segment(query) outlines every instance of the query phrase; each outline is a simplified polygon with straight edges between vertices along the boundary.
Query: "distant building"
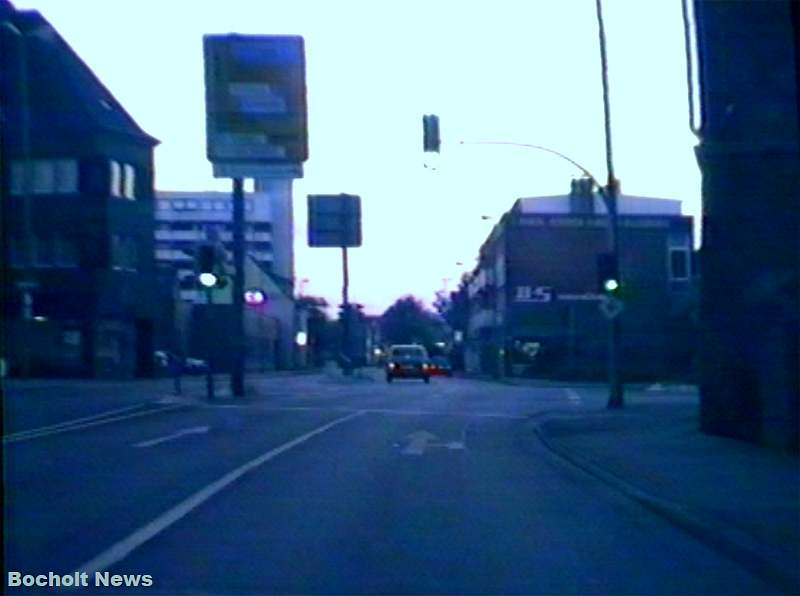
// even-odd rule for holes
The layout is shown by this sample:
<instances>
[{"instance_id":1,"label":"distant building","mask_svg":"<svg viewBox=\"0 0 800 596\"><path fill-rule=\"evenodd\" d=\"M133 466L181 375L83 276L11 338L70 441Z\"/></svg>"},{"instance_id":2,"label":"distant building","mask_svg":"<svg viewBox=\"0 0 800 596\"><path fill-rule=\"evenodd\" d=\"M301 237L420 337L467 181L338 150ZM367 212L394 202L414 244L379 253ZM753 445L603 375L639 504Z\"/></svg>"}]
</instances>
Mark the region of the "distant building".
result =
<instances>
[{"instance_id":1,"label":"distant building","mask_svg":"<svg viewBox=\"0 0 800 596\"><path fill-rule=\"evenodd\" d=\"M181 297L187 300L194 300L197 294L194 282L194 251L198 245L207 242L221 242L228 252L232 252L232 204L231 193L219 192L181 192L157 191L155 217L155 256L158 263L174 267L182 284ZM274 260L271 212L268 195L248 193L245 199L245 239L246 253L266 271L273 271Z\"/></svg>"},{"instance_id":2,"label":"distant building","mask_svg":"<svg viewBox=\"0 0 800 596\"><path fill-rule=\"evenodd\" d=\"M603 201L593 194L588 180L573 181L570 194L519 199L499 222L481 248L479 262L467 286L469 313L464 348L466 370L498 374L523 374L599 378L605 374L608 324L600 308L602 297L597 278L597 255L608 250L608 219ZM620 273L624 300L622 358L623 371L628 377L649 378L690 374L694 349L693 321L694 291L692 256L692 219L681 214L680 201L621 195L619 202Z\"/></svg>"},{"instance_id":3,"label":"distant building","mask_svg":"<svg viewBox=\"0 0 800 596\"><path fill-rule=\"evenodd\" d=\"M270 321L269 337L257 330L258 318L249 315L245 322L245 333L249 336L248 366L252 368L287 368L294 365L294 337L297 324L293 299L293 235L289 197L291 192L290 182L283 180L257 182L257 191L245 194L245 225L246 287L256 286L268 293L269 302L258 314ZM203 191L193 192L157 191L154 238L156 259L159 264L174 269L180 287L179 294L182 301L199 305L206 303L204 292L195 284L194 251L200 245L206 243L221 243L228 255L232 255L232 193ZM197 329L185 329L181 332L186 342L185 349L197 357L207 350ZM214 300L230 303L229 289L225 297ZM216 360L226 367L229 361L220 356ZM183 317L185 326L198 319ZM218 305L213 312L225 312ZM261 345L259 336L270 345Z\"/></svg>"},{"instance_id":4,"label":"distant building","mask_svg":"<svg viewBox=\"0 0 800 596\"><path fill-rule=\"evenodd\" d=\"M159 141L144 132L53 27L36 11L17 11L10 3L0 0L0 95L0 128L2 132L2 158L0 162L0 189L2 197L2 310L5 337L3 343L11 374L105 376L125 377L152 374L156 322L169 317L159 312L159 305L170 301L172 286L160 280L153 261L153 148Z\"/></svg>"}]
</instances>

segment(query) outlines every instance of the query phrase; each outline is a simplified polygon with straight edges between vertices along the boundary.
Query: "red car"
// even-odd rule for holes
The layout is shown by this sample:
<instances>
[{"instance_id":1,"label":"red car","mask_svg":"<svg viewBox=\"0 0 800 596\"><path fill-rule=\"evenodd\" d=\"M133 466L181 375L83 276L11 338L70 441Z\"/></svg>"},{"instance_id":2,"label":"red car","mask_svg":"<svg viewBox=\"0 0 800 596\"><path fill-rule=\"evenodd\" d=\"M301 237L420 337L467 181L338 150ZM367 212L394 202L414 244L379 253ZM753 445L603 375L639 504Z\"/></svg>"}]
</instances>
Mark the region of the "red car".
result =
<instances>
[{"instance_id":1,"label":"red car","mask_svg":"<svg viewBox=\"0 0 800 596\"><path fill-rule=\"evenodd\" d=\"M430 359L428 371L431 376L444 376L451 377L453 374L452 366L447 358L443 356L435 356Z\"/></svg>"}]
</instances>

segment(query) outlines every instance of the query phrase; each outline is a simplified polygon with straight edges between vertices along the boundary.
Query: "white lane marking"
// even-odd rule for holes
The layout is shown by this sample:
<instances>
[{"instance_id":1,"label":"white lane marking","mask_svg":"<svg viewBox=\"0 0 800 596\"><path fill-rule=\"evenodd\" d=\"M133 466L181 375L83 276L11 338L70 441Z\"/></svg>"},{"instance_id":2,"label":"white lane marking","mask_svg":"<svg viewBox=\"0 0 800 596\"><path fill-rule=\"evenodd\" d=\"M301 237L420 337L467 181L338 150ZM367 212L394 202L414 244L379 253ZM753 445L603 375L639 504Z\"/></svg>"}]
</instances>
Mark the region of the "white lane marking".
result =
<instances>
[{"instance_id":1,"label":"white lane marking","mask_svg":"<svg viewBox=\"0 0 800 596\"><path fill-rule=\"evenodd\" d=\"M564 388L565 393L567 398L571 403L576 404L582 403L582 399L578 393L574 389L570 388Z\"/></svg>"},{"instance_id":2,"label":"white lane marking","mask_svg":"<svg viewBox=\"0 0 800 596\"><path fill-rule=\"evenodd\" d=\"M77 568L79 572L92 573L105 570L124 559L132 552L146 542L159 534L244 475L281 454L336 426L363 415L365 411L358 411L319 427L261 455L226 474L214 482L206 486L106 550Z\"/></svg>"},{"instance_id":3,"label":"white lane marking","mask_svg":"<svg viewBox=\"0 0 800 596\"><path fill-rule=\"evenodd\" d=\"M146 405L142 403L103 412L96 414L80 418L68 420L63 422L23 430L3 436L3 440L10 439L34 433L39 433L77 424L88 421L106 417L124 412L142 408Z\"/></svg>"},{"instance_id":4,"label":"white lane marking","mask_svg":"<svg viewBox=\"0 0 800 596\"><path fill-rule=\"evenodd\" d=\"M112 422L140 417L173 410L186 407L180 404L157 408L122 416L106 417L88 422L83 424L74 424L40 432L32 432L23 436L3 437L3 443L14 443L47 436L84 429Z\"/></svg>"},{"instance_id":5,"label":"white lane marking","mask_svg":"<svg viewBox=\"0 0 800 596\"><path fill-rule=\"evenodd\" d=\"M154 439L143 441L132 445L133 447L140 448L151 447L166 442L191 434L202 434L206 433L210 430L210 426L199 426L188 428L175 432L175 433Z\"/></svg>"},{"instance_id":6,"label":"white lane marking","mask_svg":"<svg viewBox=\"0 0 800 596\"><path fill-rule=\"evenodd\" d=\"M405 455L423 455L429 443L438 439L438 437L427 431L421 430L408 435L409 443L401 452Z\"/></svg>"},{"instance_id":7,"label":"white lane marking","mask_svg":"<svg viewBox=\"0 0 800 596\"><path fill-rule=\"evenodd\" d=\"M232 408L237 407L245 408L256 407L262 411L290 412L297 411L328 412L362 412L370 414L405 415L410 416L444 416L505 419L514 420L527 420L529 416L490 412L457 412L414 410L402 410L387 408L360 408L313 406L255 406L244 404L246 405L224 405L212 406L223 408L228 407Z\"/></svg>"},{"instance_id":8,"label":"white lane marking","mask_svg":"<svg viewBox=\"0 0 800 596\"><path fill-rule=\"evenodd\" d=\"M466 447L463 441L440 442L439 437L425 430L420 430L408 435L409 443L401 452L404 455L412 455L416 456L423 455L428 448L435 447L445 448L449 450L462 450Z\"/></svg>"}]
</instances>

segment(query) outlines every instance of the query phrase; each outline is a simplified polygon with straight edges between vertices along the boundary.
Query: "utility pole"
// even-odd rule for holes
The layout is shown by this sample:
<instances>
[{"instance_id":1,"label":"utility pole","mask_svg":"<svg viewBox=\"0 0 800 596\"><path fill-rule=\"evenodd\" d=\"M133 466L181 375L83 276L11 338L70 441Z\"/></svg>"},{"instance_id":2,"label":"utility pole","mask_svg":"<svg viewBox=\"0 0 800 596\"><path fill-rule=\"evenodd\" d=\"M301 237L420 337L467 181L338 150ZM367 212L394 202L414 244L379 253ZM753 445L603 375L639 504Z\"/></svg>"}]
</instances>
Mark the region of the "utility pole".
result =
<instances>
[{"instance_id":1,"label":"utility pole","mask_svg":"<svg viewBox=\"0 0 800 596\"><path fill-rule=\"evenodd\" d=\"M614 174L611 129L609 90L607 67L607 55L605 31L602 10L602 0L596 0L596 5L601 63L604 115L604 123L607 167L607 183L604 195L609 217L609 248L619 272L618 204L619 190L619 184ZM619 357L621 333L620 315L610 318L609 325L609 346L608 369L609 395L607 406L610 409L622 408L624 404L623 388L619 372Z\"/></svg>"},{"instance_id":2,"label":"utility pole","mask_svg":"<svg viewBox=\"0 0 800 596\"><path fill-rule=\"evenodd\" d=\"M237 176L233 181L233 228L232 232L234 269L232 288L233 326L233 343L234 349L233 366L231 372L231 391L234 398L244 397L245 354L244 329L244 259L245 255L244 236L244 204L243 179Z\"/></svg>"}]
</instances>

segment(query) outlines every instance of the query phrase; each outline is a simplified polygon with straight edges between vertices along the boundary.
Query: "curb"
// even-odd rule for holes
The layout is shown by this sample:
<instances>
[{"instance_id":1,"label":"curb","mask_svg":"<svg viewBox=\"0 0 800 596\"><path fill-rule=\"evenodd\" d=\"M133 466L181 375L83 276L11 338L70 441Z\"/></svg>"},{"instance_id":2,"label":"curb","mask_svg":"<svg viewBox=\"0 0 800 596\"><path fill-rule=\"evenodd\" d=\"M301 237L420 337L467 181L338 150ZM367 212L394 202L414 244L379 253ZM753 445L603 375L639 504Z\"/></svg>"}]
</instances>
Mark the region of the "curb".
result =
<instances>
[{"instance_id":1,"label":"curb","mask_svg":"<svg viewBox=\"0 0 800 596\"><path fill-rule=\"evenodd\" d=\"M547 432L543 427L547 420L533 422L533 431L545 447L562 460L601 481L686 532L713 549L725 555L755 575L773 584L786 594L800 594L800 574L792 574L773 562L782 558L780 553L770 546L762 543L755 543L753 539L743 532L705 520L685 506L659 498L647 492L578 455L574 451L555 445L547 436Z\"/></svg>"}]
</instances>

